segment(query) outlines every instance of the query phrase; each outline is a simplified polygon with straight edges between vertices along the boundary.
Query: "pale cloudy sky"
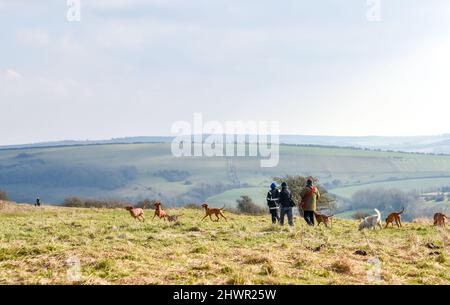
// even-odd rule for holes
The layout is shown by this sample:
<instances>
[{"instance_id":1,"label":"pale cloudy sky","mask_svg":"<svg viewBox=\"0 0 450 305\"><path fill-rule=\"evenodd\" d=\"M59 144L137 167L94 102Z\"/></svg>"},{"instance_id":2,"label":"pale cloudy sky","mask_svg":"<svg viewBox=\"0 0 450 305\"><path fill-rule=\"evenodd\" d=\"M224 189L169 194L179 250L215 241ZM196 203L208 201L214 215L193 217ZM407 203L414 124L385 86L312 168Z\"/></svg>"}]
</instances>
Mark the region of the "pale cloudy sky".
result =
<instances>
[{"instance_id":1,"label":"pale cloudy sky","mask_svg":"<svg viewBox=\"0 0 450 305\"><path fill-rule=\"evenodd\" d=\"M67 22L67 0L0 0L0 145L67 139L102 139L114 137L146 135L169 135L172 123L177 120L192 121L194 112L201 112L205 120L279 120L282 134L361 135L417 135L450 133L450 2L446 0L381 0L381 22L369 22L366 17L368 8L366 0L279 0L81 0L81 22Z\"/></svg>"}]
</instances>

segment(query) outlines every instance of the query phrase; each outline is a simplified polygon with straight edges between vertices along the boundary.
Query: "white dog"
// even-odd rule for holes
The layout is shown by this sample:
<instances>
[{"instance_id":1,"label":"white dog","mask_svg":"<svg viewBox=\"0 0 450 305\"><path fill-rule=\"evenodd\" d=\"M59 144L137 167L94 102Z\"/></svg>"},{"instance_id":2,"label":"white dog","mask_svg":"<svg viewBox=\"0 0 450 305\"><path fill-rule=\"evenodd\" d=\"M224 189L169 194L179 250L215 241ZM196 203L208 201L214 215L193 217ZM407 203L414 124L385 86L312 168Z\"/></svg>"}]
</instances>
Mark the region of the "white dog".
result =
<instances>
[{"instance_id":1,"label":"white dog","mask_svg":"<svg viewBox=\"0 0 450 305\"><path fill-rule=\"evenodd\" d=\"M359 225L359 229L360 231L364 229L365 228L374 228L378 225L382 230L381 219L381 214L378 209L374 209L376 213L376 215L372 215L365 218L363 220Z\"/></svg>"}]
</instances>

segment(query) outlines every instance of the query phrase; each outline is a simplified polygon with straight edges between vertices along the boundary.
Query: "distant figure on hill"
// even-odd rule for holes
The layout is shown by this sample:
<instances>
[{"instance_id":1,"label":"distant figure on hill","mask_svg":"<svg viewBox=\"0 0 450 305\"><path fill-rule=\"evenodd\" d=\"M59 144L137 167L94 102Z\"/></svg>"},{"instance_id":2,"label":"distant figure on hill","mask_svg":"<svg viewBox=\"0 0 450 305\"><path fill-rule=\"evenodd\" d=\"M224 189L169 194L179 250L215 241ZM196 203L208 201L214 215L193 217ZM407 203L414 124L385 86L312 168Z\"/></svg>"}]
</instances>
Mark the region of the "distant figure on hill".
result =
<instances>
[{"instance_id":1,"label":"distant figure on hill","mask_svg":"<svg viewBox=\"0 0 450 305\"><path fill-rule=\"evenodd\" d=\"M272 221L273 225L280 221L279 212L279 208L278 204L279 200L280 192L277 188L277 186L275 182L273 182L270 186L270 190L267 194L267 204L269 208L271 216Z\"/></svg>"},{"instance_id":2,"label":"distant figure on hill","mask_svg":"<svg viewBox=\"0 0 450 305\"><path fill-rule=\"evenodd\" d=\"M280 214L280 225L284 225L284 219L286 214L288 218L288 220L289 226L293 226L293 212L292 208L296 205L295 204L292 198L292 194L288 188L286 181L281 184L281 190L279 196L279 200L281 208Z\"/></svg>"},{"instance_id":3,"label":"distant figure on hill","mask_svg":"<svg viewBox=\"0 0 450 305\"><path fill-rule=\"evenodd\" d=\"M302 208L304 212L304 218L308 225L314 226L314 213L317 208L317 202L320 198L320 194L318 188L313 185L313 178L311 177L307 179L306 186L301 192L300 195L302 199L301 200L300 208Z\"/></svg>"},{"instance_id":4,"label":"distant figure on hill","mask_svg":"<svg viewBox=\"0 0 450 305\"><path fill-rule=\"evenodd\" d=\"M36 200L35 206L41 207L39 206L41 206L41 202L39 197L37 197Z\"/></svg>"}]
</instances>

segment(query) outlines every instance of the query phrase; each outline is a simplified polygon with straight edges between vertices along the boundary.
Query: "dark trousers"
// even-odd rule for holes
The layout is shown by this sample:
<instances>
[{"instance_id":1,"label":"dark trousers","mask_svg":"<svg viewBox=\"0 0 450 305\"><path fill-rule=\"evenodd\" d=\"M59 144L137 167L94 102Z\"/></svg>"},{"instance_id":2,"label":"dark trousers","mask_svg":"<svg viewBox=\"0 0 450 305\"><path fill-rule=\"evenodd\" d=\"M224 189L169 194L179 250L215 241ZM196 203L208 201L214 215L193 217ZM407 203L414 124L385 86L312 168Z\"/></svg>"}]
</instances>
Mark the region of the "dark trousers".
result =
<instances>
[{"instance_id":1,"label":"dark trousers","mask_svg":"<svg viewBox=\"0 0 450 305\"><path fill-rule=\"evenodd\" d=\"M280 224L280 225L284 225L285 214L288 218L288 222L290 226L293 226L293 212L292 207L281 207Z\"/></svg>"},{"instance_id":2,"label":"dark trousers","mask_svg":"<svg viewBox=\"0 0 450 305\"><path fill-rule=\"evenodd\" d=\"M304 213L304 218L308 225L313 226L314 226L314 212L312 211L306 211L302 212Z\"/></svg>"},{"instance_id":3,"label":"dark trousers","mask_svg":"<svg viewBox=\"0 0 450 305\"><path fill-rule=\"evenodd\" d=\"M271 217L273 225L274 224L275 224L280 220L279 216L279 212L277 211L280 209L270 209Z\"/></svg>"}]
</instances>

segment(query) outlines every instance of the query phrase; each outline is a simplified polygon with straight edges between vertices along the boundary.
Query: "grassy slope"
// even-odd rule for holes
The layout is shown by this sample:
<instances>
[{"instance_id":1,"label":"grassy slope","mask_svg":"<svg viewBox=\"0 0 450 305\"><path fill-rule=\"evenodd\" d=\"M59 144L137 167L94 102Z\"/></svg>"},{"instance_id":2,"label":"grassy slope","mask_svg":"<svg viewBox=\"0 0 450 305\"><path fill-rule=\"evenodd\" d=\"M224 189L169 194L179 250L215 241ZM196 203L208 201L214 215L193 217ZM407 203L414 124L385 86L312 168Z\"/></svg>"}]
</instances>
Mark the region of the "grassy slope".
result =
<instances>
[{"instance_id":1,"label":"grassy slope","mask_svg":"<svg viewBox=\"0 0 450 305\"><path fill-rule=\"evenodd\" d=\"M204 211L183 209L169 212L183 215L180 222L169 224L162 221L150 219L151 211L147 211L147 220L144 224L133 221L125 210L83 209L50 207L36 208L28 206L9 204L0 211L0 284L44 284L69 283L67 276L68 266L66 262L69 257L76 257L81 261L81 284L217 284L221 283L240 284L348 284L367 284L368 259L373 256L381 261L381 283L388 284L422 283L427 284L450 284L448 249L450 229L436 229L428 223L408 223L401 229L390 229L358 233L356 222L348 220L336 220L332 229L306 227L302 221L297 220L294 229L270 225L268 216L240 216L227 212L228 222L199 221ZM430 250L423 245L429 241L444 247L439 255L430 255ZM368 251L369 256L359 256L352 253L359 249ZM310 250L322 244L326 245L318 253Z\"/></svg>"}]
</instances>

